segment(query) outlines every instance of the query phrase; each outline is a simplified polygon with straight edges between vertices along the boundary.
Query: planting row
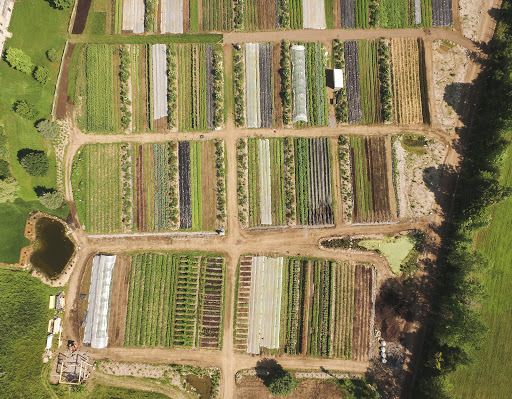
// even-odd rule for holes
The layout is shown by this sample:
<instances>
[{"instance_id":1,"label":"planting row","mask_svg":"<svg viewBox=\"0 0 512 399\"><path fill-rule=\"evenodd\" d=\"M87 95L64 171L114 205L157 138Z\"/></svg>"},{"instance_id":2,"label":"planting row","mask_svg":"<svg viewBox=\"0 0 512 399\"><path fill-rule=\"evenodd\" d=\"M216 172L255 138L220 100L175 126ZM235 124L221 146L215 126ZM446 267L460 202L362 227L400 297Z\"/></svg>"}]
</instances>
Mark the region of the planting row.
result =
<instances>
[{"instance_id":1,"label":"planting row","mask_svg":"<svg viewBox=\"0 0 512 399\"><path fill-rule=\"evenodd\" d=\"M130 347L135 346L156 347L194 347L220 349L222 345L222 331L224 311L224 276L225 270L224 259L220 256L185 253L138 253L133 255L130 274L124 345Z\"/></svg>"},{"instance_id":2,"label":"planting row","mask_svg":"<svg viewBox=\"0 0 512 399\"><path fill-rule=\"evenodd\" d=\"M98 234L141 232L164 232L178 229L200 231L225 229L225 170L223 141L214 141L189 141L146 144L97 144L84 146L74 159L72 175L73 192L79 218L86 231Z\"/></svg>"},{"instance_id":3,"label":"planting row","mask_svg":"<svg viewBox=\"0 0 512 399\"><path fill-rule=\"evenodd\" d=\"M312 259L289 257L244 256L240 260L237 276L237 289L234 327L235 331L234 340L235 349L254 354L264 353L332 357L367 361L371 356L371 334L373 330L375 297L375 272L372 266L359 264L355 265L319 259Z\"/></svg>"},{"instance_id":4,"label":"planting row","mask_svg":"<svg viewBox=\"0 0 512 399\"><path fill-rule=\"evenodd\" d=\"M311 139L271 138L240 140L238 147L239 207L242 225L247 222L248 227L266 226L303 225L330 225L334 223L331 188L331 167L329 142L327 138Z\"/></svg>"}]
</instances>

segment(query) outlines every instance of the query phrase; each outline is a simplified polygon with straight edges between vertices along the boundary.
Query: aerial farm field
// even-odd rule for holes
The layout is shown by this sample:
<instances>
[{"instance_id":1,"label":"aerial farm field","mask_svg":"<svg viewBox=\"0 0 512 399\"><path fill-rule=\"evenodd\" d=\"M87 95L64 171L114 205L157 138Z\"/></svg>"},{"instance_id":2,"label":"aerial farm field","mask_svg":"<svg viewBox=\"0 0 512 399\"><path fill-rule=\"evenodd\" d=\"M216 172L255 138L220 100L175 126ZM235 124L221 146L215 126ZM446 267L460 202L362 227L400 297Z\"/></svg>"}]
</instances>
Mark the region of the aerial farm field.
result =
<instances>
[{"instance_id":1,"label":"aerial farm field","mask_svg":"<svg viewBox=\"0 0 512 399\"><path fill-rule=\"evenodd\" d=\"M452 200L469 162L479 170L473 186L484 193L467 191L464 199L485 208L510 194L495 177L500 164L465 157L464 146L482 146L482 157L492 152L497 158L505 141L484 136L492 128L504 130L503 115L488 119L487 127L475 101L492 79L504 81L496 110L510 91L507 69L494 60L495 74L480 82L479 73L494 58L488 45L498 11L470 0L76 0L77 4L0 0L0 19L13 22L0 30L0 281L13 282L23 298L36 291L37 308L48 319L35 318L31 324L13 292L1 302L6 351L0 351L0 378L8 397L159 397L161 394L177 398L259 398L286 394L292 397L444 397L436 394L447 382L472 387L481 397L488 397L484 373L472 366L447 378L461 361L481 327L474 265L482 260L472 252L475 247L493 261L485 280L484 321L493 329L490 336L499 342L494 318L505 305L497 306L492 291L500 292L507 274L500 272L506 253L491 252L501 230L494 220L489 230L484 229L489 216L468 206L474 218L454 217L462 199ZM51 239L38 223L44 216L57 219L62 234L75 246L70 261L56 278L46 274L31 252L42 252ZM446 257L442 248L460 239L449 220L465 226L481 224L477 247L472 236ZM474 358L484 359L502 384L504 374L490 358L499 352L499 344L485 342ZM453 287L451 262L469 262L456 270L469 288ZM21 378L23 370L35 370L42 383ZM390 256L392 243L405 243L398 256ZM34 277L55 288L34 289ZM472 396L469 388L454 387L459 396ZM502 204L491 213L506 221ZM473 123L483 132L479 137L469 131ZM20 320L27 333L8 324ZM509 51L499 50L505 64Z\"/></svg>"}]
</instances>

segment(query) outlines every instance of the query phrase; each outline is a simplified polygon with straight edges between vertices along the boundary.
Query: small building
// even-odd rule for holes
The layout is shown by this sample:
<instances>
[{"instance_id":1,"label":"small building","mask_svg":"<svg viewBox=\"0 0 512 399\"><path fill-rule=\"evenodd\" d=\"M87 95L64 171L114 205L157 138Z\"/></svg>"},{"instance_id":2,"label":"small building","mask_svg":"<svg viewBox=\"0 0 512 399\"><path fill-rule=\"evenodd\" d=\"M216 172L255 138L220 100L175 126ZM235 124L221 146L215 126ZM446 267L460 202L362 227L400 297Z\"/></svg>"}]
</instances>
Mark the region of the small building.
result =
<instances>
[{"instance_id":1,"label":"small building","mask_svg":"<svg viewBox=\"0 0 512 399\"><path fill-rule=\"evenodd\" d=\"M326 85L336 91L344 87L343 70L342 69L330 69L326 70Z\"/></svg>"},{"instance_id":2,"label":"small building","mask_svg":"<svg viewBox=\"0 0 512 399\"><path fill-rule=\"evenodd\" d=\"M49 333L49 334L53 332L54 319L50 319L48 325L47 333Z\"/></svg>"},{"instance_id":3,"label":"small building","mask_svg":"<svg viewBox=\"0 0 512 399\"><path fill-rule=\"evenodd\" d=\"M53 334L58 334L60 332L61 328L61 318L57 317L54 318L53 327Z\"/></svg>"},{"instance_id":4,"label":"small building","mask_svg":"<svg viewBox=\"0 0 512 399\"><path fill-rule=\"evenodd\" d=\"M55 295L51 295L49 298L49 309L55 309L56 301L56 297Z\"/></svg>"}]
</instances>

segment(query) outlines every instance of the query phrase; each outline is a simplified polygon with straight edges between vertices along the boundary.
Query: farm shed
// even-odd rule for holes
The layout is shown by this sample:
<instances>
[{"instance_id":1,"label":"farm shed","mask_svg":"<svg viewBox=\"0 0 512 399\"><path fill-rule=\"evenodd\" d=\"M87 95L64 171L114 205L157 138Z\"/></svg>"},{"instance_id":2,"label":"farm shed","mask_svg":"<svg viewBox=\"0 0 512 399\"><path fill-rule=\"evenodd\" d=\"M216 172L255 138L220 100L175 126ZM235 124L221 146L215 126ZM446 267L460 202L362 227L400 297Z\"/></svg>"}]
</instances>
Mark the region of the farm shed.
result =
<instances>
[{"instance_id":1,"label":"farm shed","mask_svg":"<svg viewBox=\"0 0 512 399\"><path fill-rule=\"evenodd\" d=\"M106 255L98 254L93 259L87 312L83 342L85 344L98 349L106 347L108 343L108 322L110 302L110 294L113 271L116 259L116 255Z\"/></svg>"},{"instance_id":2,"label":"farm shed","mask_svg":"<svg viewBox=\"0 0 512 399\"><path fill-rule=\"evenodd\" d=\"M144 0L123 0L122 30L131 31L136 34L140 33L144 33L144 19L145 9Z\"/></svg>"},{"instance_id":3,"label":"farm shed","mask_svg":"<svg viewBox=\"0 0 512 399\"><path fill-rule=\"evenodd\" d=\"M61 330L61 318L57 317L53 319L53 334L58 334Z\"/></svg>"},{"instance_id":4,"label":"farm shed","mask_svg":"<svg viewBox=\"0 0 512 399\"><path fill-rule=\"evenodd\" d=\"M52 295L49 298L49 309L55 309L56 301L56 296Z\"/></svg>"},{"instance_id":5,"label":"farm shed","mask_svg":"<svg viewBox=\"0 0 512 399\"><path fill-rule=\"evenodd\" d=\"M299 121L308 122L307 113L306 79L305 56L305 47L301 45L295 45L291 47L292 73L293 106L293 124Z\"/></svg>"},{"instance_id":6,"label":"farm shed","mask_svg":"<svg viewBox=\"0 0 512 399\"><path fill-rule=\"evenodd\" d=\"M261 256L255 256L252 260L251 283L249 317L249 326L247 346L247 353L260 354L260 347L272 349L279 348L280 322L282 285L283 257L276 258L272 258Z\"/></svg>"},{"instance_id":7,"label":"farm shed","mask_svg":"<svg viewBox=\"0 0 512 399\"><path fill-rule=\"evenodd\" d=\"M326 76L327 86L335 90L338 90L345 87L344 86L343 71L342 69L330 69L326 70Z\"/></svg>"}]
</instances>

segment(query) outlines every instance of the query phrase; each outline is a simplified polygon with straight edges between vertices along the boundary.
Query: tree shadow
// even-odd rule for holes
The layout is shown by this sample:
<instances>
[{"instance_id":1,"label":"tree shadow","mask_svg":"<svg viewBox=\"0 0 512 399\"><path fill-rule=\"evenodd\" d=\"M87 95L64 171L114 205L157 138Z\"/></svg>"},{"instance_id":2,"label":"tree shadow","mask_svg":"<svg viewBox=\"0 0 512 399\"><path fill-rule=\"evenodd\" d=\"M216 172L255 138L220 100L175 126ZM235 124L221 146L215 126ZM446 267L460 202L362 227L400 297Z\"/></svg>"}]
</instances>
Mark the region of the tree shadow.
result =
<instances>
[{"instance_id":1,"label":"tree shadow","mask_svg":"<svg viewBox=\"0 0 512 399\"><path fill-rule=\"evenodd\" d=\"M458 176L458 172L453 165L443 164L436 167L428 167L423 170L423 180L426 186L434 195L436 203L446 212L449 212L449 210Z\"/></svg>"},{"instance_id":2,"label":"tree shadow","mask_svg":"<svg viewBox=\"0 0 512 399\"><path fill-rule=\"evenodd\" d=\"M265 358L258 361L255 368L256 372L256 376L262 380L267 388L269 384L273 377L281 375L284 373L284 370L280 364L274 359Z\"/></svg>"},{"instance_id":3,"label":"tree shadow","mask_svg":"<svg viewBox=\"0 0 512 399\"><path fill-rule=\"evenodd\" d=\"M44 151L31 149L27 148L26 148L19 150L17 153L17 157L18 161L20 161L27 155L31 154L44 153Z\"/></svg>"},{"instance_id":4,"label":"tree shadow","mask_svg":"<svg viewBox=\"0 0 512 399\"><path fill-rule=\"evenodd\" d=\"M42 186L36 186L35 188L34 186L34 191L38 197L40 197L45 194L50 193L52 193L56 191L54 188L49 188Z\"/></svg>"}]
</instances>

